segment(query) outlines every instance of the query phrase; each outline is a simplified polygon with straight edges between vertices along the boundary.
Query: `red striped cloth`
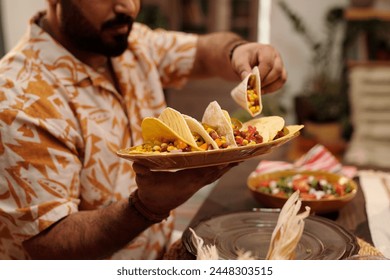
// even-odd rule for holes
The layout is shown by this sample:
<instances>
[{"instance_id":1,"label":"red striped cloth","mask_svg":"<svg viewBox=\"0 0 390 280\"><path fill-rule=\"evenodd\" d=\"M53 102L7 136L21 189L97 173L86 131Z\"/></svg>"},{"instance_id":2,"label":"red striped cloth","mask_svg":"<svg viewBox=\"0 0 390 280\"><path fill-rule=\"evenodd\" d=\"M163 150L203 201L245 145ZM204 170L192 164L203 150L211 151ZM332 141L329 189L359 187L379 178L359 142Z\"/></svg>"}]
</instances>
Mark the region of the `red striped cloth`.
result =
<instances>
[{"instance_id":1,"label":"red striped cloth","mask_svg":"<svg viewBox=\"0 0 390 280\"><path fill-rule=\"evenodd\" d=\"M333 173L338 173L342 174L347 177L352 178L357 174L357 168L353 166L344 166L322 145L318 144L310 150L296 161L294 163L290 163L281 161L270 161L264 160L259 163L254 172L257 173L268 173L278 171L291 169L298 170L326 171Z\"/></svg>"}]
</instances>

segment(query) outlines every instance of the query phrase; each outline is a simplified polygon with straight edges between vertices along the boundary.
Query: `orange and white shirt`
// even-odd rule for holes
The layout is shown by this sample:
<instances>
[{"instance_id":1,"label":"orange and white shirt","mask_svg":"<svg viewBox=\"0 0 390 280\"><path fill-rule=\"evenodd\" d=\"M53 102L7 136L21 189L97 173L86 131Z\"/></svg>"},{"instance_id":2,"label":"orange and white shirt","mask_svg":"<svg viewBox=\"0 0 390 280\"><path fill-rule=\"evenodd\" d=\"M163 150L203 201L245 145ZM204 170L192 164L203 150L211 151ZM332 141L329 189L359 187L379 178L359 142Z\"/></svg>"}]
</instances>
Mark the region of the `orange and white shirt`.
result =
<instances>
[{"instance_id":1,"label":"orange and white shirt","mask_svg":"<svg viewBox=\"0 0 390 280\"><path fill-rule=\"evenodd\" d=\"M123 55L112 59L112 63L122 94L118 93L114 86L99 73L81 62L55 41L34 22L42 15L38 15L30 23L28 32L15 48L2 59L0 63L0 259L24 259L29 258L21 244L25 240L39 233L66 216L78 211L102 208L117 200L125 198L137 187L130 162L117 157L116 150L142 143L140 124L143 118L149 116L157 116L165 106L163 88L180 86L185 83L192 68L195 57L197 35L159 30L154 31L136 22L129 38L129 46ZM157 224L146 230L124 248L111 257L118 259L153 259L161 256L170 237L174 225L172 216L168 221Z\"/></svg>"}]
</instances>

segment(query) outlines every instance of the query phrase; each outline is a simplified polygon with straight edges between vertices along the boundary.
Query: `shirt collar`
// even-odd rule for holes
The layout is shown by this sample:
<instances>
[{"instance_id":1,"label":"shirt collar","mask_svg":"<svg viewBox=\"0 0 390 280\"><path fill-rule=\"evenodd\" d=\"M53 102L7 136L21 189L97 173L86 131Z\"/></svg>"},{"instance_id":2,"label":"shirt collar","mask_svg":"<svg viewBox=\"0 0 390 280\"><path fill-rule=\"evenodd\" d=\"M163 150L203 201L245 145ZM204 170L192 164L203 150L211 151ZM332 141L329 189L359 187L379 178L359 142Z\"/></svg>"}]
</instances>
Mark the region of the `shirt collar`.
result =
<instances>
[{"instance_id":1,"label":"shirt collar","mask_svg":"<svg viewBox=\"0 0 390 280\"><path fill-rule=\"evenodd\" d=\"M78 85L88 80L95 86L100 86L105 88L118 94L114 86L101 75L91 67L82 62L54 39L38 25L39 20L45 15L45 12L40 12L31 19L29 29L29 37L37 46L37 50L44 50L44 52L39 52L39 57L45 65L47 69L53 73L61 82L65 86L73 86Z\"/></svg>"}]
</instances>

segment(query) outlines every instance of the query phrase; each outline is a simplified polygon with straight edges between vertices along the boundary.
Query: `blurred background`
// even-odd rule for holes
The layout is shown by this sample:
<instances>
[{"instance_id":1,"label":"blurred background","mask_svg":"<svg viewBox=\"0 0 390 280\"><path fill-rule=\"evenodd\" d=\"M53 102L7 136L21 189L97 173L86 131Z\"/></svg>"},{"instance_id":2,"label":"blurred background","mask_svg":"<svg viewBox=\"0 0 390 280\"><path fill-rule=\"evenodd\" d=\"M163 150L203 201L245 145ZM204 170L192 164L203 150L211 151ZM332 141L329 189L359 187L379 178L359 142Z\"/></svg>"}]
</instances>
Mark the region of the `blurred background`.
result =
<instances>
[{"instance_id":1,"label":"blurred background","mask_svg":"<svg viewBox=\"0 0 390 280\"><path fill-rule=\"evenodd\" d=\"M285 156L287 160L294 160L318 143L325 145L328 149L345 162L365 166L390 167L390 97L390 0L207 0L142 0L143 9L137 20L147 24L153 28L164 28L199 33L230 30L238 33L248 40L270 43L278 49L284 60L288 73L288 80L283 89L278 92L263 97L263 115L276 115L283 116L288 124L304 124L305 127L301 136L288 146ZM230 91L236 84L213 78L205 81L192 81L181 90L166 90L168 105L200 120L204 110L209 102L216 100L235 117L244 120L249 117L239 108L230 97ZM28 20L37 11L45 7L45 0L0 0L0 51L2 55L14 46L25 31Z\"/></svg>"}]
</instances>

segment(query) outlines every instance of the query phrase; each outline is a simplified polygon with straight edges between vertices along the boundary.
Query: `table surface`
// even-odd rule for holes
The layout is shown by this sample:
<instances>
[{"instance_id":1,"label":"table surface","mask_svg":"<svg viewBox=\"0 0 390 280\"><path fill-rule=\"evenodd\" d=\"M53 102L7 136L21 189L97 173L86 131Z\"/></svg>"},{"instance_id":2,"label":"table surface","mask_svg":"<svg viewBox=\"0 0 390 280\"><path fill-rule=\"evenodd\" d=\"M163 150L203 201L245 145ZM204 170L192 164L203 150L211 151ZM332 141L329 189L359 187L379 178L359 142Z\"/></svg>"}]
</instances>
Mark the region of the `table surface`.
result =
<instances>
[{"instance_id":1,"label":"table surface","mask_svg":"<svg viewBox=\"0 0 390 280\"><path fill-rule=\"evenodd\" d=\"M254 199L252 195L245 185L239 185L226 189L223 184L218 184L206 199L195 216L190 223L189 227L195 227L200 221L209 219L213 217L230 213L245 211L250 211L254 208L260 208L263 206ZM357 194L353 200L339 211L321 215L321 216L332 220L351 232L356 236L371 244L373 243L369 229L365 207L365 202L362 190L359 187Z\"/></svg>"},{"instance_id":2,"label":"table surface","mask_svg":"<svg viewBox=\"0 0 390 280\"><path fill-rule=\"evenodd\" d=\"M255 208L261 208L262 206L259 202L255 200L246 185L246 179L250 172L253 171L259 162L259 159L251 162L250 161L242 163L236 170L232 170L221 179L203 203L188 226L193 228L202 221L218 216L230 213L246 211L251 211ZM356 196L352 201L337 212L320 215L323 217L330 219L352 233L360 239L371 245L373 244L369 228L365 206L365 200L364 195L360 187L359 187ZM192 258L184 254L181 258ZM359 185L359 181L356 177L355 180ZM284 154L280 154L275 157L282 156Z\"/></svg>"}]
</instances>

